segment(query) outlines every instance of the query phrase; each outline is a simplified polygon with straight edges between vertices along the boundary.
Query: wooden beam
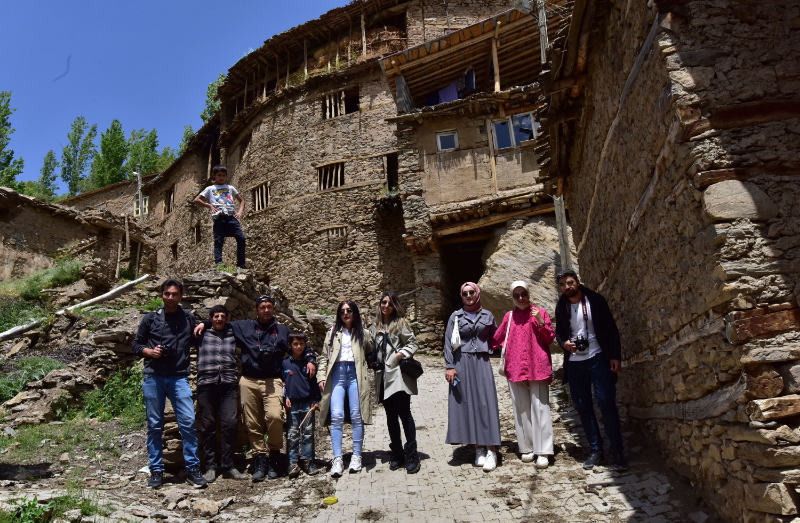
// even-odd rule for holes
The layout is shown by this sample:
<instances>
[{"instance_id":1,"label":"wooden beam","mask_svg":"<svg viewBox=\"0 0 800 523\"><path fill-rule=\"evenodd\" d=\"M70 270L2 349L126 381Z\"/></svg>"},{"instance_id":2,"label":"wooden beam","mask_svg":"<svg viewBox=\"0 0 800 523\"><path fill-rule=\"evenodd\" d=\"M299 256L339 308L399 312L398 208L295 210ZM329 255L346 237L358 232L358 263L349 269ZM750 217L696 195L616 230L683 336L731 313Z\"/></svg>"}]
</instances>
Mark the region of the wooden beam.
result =
<instances>
[{"instance_id":1,"label":"wooden beam","mask_svg":"<svg viewBox=\"0 0 800 523\"><path fill-rule=\"evenodd\" d=\"M362 42L362 60L366 56L367 50L366 35L365 16L362 10L361 17Z\"/></svg>"},{"instance_id":2,"label":"wooden beam","mask_svg":"<svg viewBox=\"0 0 800 523\"><path fill-rule=\"evenodd\" d=\"M497 186L496 167L495 154L494 150L493 137L494 133L492 124L491 120L487 118L485 121L486 130L488 141L490 165L492 180L493 194L497 194L498 190Z\"/></svg>"},{"instance_id":3,"label":"wooden beam","mask_svg":"<svg viewBox=\"0 0 800 523\"><path fill-rule=\"evenodd\" d=\"M303 42L304 58L304 74L307 78L308 74L308 70L307 49L307 39L304 38Z\"/></svg>"},{"instance_id":4,"label":"wooden beam","mask_svg":"<svg viewBox=\"0 0 800 523\"><path fill-rule=\"evenodd\" d=\"M500 75L499 62L497 54L497 38L493 38L491 41L492 48L491 48L494 67L493 69L494 77L494 91L499 93L501 89L500 82ZM498 25L499 28L499 22Z\"/></svg>"},{"instance_id":5,"label":"wooden beam","mask_svg":"<svg viewBox=\"0 0 800 523\"><path fill-rule=\"evenodd\" d=\"M773 313L735 321L727 325L726 332L728 339L732 343L742 343L752 339L767 336L774 336L784 332L800 330L800 308L794 308Z\"/></svg>"},{"instance_id":6,"label":"wooden beam","mask_svg":"<svg viewBox=\"0 0 800 523\"><path fill-rule=\"evenodd\" d=\"M456 235L452 236L444 237L438 240L438 245L445 245L462 243L476 241L484 241L492 238L492 233L483 233L485 234L465 235Z\"/></svg>"},{"instance_id":7,"label":"wooden beam","mask_svg":"<svg viewBox=\"0 0 800 523\"><path fill-rule=\"evenodd\" d=\"M709 118L704 118L685 126L682 138L684 141L709 130L716 129L724 130L739 128L800 117L800 101L790 100L765 100L756 102L740 103L713 109Z\"/></svg>"},{"instance_id":8,"label":"wooden beam","mask_svg":"<svg viewBox=\"0 0 800 523\"><path fill-rule=\"evenodd\" d=\"M290 56L288 48L286 50L287 59L286 80L286 88L290 87L289 86L290 66Z\"/></svg>"},{"instance_id":9,"label":"wooden beam","mask_svg":"<svg viewBox=\"0 0 800 523\"><path fill-rule=\"evenodd\" d=\"M493 225L504 222L512 218L542 214L554 212L554 205L551 203L512 212L491 214L487 217L460 222L456 225L452 225L435 230L432 234L436 237L441 237L449 235L456 234L469 230Z\"/></svg>"},{"instance_id":10,"label":"wooden beam","mask_svg":"<svg viewBox=\"0 0 800 523\"><path fill-rule=\"evenodd\" d=\"M758 175L779 176L784 175L795 176L800 175L800 164L774 162L770 162L762 166L754 167L719 169L715 170L698 172L693 178L693 185L698 190L703 189L715 183L726 180L736 180L743 181Z\"/></svg>"},{"instance_id":11,"label":"wooden beam","mask_svg":"<svg viewBox=\"0 0 800 523\"><path fill-rule=\"evenodd\" d=\"M561 79L550 82L545 82L541 84L542 89L544 94L547 95L560 91L565 90L577 85L584 85L588 79L588 74L585 73Z\"/></svg>"}]
</instances>

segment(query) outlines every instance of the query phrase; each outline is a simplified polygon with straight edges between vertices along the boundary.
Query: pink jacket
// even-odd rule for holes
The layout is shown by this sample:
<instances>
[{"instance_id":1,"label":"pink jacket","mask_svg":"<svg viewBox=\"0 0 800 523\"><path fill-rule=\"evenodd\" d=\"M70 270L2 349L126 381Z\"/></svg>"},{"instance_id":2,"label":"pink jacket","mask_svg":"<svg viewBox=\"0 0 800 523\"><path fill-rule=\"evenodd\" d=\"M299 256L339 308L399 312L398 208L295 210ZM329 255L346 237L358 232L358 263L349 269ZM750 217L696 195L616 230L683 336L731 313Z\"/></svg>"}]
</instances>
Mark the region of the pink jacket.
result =
<instances>
[{"instance_id":1,"label":"pink jacket","mask_svg":"<svg viewBox=\"0 0 800 523\"><path fill-rule=\"evenodd\" d=\"M548 314L542 309L537 307L543 318L544 324L540 325L537 319L531 315L531 308L521 309L515 307L513 311L505 315L494 336L494 341L499 344L504 344L509 316L513 319L509 333L509 339L506 345L505 364L506 378L512 382L548 380L548 384L552 382L552 366L549 348L555 337L555 332Z\"/></svg>"}]
</instances>

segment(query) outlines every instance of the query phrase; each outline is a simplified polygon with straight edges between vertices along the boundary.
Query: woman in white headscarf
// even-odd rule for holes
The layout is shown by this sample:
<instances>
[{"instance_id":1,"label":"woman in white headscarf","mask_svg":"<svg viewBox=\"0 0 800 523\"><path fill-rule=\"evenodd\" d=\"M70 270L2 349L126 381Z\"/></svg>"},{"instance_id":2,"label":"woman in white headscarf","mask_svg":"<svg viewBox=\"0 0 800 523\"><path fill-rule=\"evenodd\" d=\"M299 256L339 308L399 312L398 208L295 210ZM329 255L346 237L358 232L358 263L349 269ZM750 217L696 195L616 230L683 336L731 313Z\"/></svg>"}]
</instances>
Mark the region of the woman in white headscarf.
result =
<instances>
[{"instance_id":1,"label":"woman in white headscarf","mask_svg":"<svg viewBox=\"0 0 800 523\"><path fill-rule=\"evenodd\" d=\"M512 297L515 308L505 316L494 336L494 342L505 346L505 367L501 371L507 379L512 400L519 452L523 462L532 462L536 456L536 468L546 468L553 451L554 436L549 403L549 385L552 381L552 365L549 347L555 337L555 332L548 314L541 308L531 305L527 282L516 281L511 284Z\"/></svg>"}]
</instances>

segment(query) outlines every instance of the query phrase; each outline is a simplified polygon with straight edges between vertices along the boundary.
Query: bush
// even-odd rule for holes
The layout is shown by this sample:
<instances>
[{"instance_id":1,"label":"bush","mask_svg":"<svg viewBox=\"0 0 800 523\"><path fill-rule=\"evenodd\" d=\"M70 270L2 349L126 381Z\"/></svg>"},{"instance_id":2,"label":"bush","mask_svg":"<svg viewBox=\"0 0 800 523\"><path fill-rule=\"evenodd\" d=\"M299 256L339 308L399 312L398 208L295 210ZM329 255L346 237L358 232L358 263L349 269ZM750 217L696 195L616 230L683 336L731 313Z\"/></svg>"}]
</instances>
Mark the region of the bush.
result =
<instances>
[{"instance_id":1,"label":"bush","mask_svg":"<svg viewBox=\"0 0 800 523\"><path fill-rule=\"evenodd\" d=\"M27 384L33 381L39 380L46 376L51 371L63 368L64 364L57 360L45 357L30 357L25 358L14 364L16 369L4 374L0 374L0 403L7 401L23 390Z\"/></svg>"},{"instance_id":2,"label":"bush","mask_svg":"<svg viewBox=\"0 0 800 523\"><path fill-rule=\"evenodd\" d=\"M84 402L83 413L88 417L96 417L101 421L107 421L118 416L132 422L139 423L144 422L145 408L141 387L143 379L143 370L138 364L124 369L119 369L117 373L108 379L103 389L92 390L84 394L83 398Z\"/></svg>"},{"instance_id":3,"label":"bush","mask_svg":"<svg viewBox=\"0 0 800 523\"><path fill-rule=\"evenodd\" d=\"M38 302L33 302L18 298L14 298L0 295L0 332L5 331L19 325L25 324L36 319L42 318L47 315L46 309Z\"/></svg>"},{"instance_id":4,"label":"bush","mask_svg":"<svg viewBox=\"0 0 800 523\"><path fill-rule=\"evenodd\" d=\"M83 266L84 262L67 258L58 259L53 268L36 271L30 275L20 279L9 280L0 284L0 295L19 297L28 300L41 300L41 289L68 285L80 280L80 271Z\"/></svg>"},{"instance_id":5,"label":"bush","mask_svg":"<svg viewBox=\"0 0 800 523\"><path fill-rule=\"evenodd\" d=\"M152 298L148 303L143 306L143 309L150 311L154 311L159 308L163 306L163 300L160 298Z\"/></svg>"}]
</instances>

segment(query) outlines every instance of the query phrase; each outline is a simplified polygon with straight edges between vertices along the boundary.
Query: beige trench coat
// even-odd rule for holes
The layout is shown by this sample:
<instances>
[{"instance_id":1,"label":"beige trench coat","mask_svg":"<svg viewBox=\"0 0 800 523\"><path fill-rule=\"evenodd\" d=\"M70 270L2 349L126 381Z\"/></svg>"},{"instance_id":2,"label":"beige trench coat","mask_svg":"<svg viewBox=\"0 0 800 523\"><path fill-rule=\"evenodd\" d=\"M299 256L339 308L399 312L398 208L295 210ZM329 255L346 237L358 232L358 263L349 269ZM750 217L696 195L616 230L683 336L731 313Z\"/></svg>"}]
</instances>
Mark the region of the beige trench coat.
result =
<instances>
[{"instance_id":1,"label":"beige trench coat","mask_svg":"<svg viewBox=\"0 0 800 523\"><path fill-rule=\"evenodd\" d=\"M372 325L370 329L370 334L374 340L374 350L378 351L378 361L385 363L385 371L376 371L375 379L376 391L376 398L380 398L380 382L385 379L384 384L384 398L387 398L398 392L405 392L410 395L418 395L417 381L401 371L397 357L389 344L386 345L386 353L383 355L384 331L376 332L376 326ZM405 358L411 358L418 349L418 343L409 325L403 321L403 326L398 334L389 334L388 339L397 351L403 353Z\"/></svg>"},{"instance_id":2,"label":"beige trench coat","mask_svg":"<svg viewBox=\"0 0 800 523\"><path fill-rule=\"evenodd\" d=\"M332 345L330 341L331 331L326 335L324 345L317 351L317 381L326 381L319 406L320 410L320 419L324 423L328 422L330 411L330 404L332 389L332 384L330 377L341 347L342 331L340 330L335 333ZM369 332L365 330L364 335L364 347L359 346L357 342L353 340L353 350L360 400L360 410L363 422L371 425L372 417L370 402L370 395L369 380L367 371L366 354L373 351L373 339ZM330 356L327 355L330 346Z\"/></svg>"}]
</instances>

